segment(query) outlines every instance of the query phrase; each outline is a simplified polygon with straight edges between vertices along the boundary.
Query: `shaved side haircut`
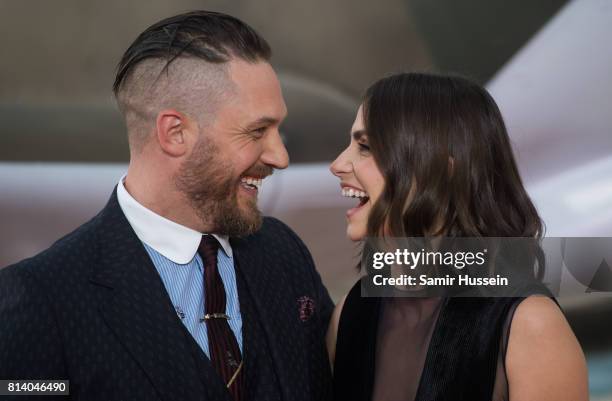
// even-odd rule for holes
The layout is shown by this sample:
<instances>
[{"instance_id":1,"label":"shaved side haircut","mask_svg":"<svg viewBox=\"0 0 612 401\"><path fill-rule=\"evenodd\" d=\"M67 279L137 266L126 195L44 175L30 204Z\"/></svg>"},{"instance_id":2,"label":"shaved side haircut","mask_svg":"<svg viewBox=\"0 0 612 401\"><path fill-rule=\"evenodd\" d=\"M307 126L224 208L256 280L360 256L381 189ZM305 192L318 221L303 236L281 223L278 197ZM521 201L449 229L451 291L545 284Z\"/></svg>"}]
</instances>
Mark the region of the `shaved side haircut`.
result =
<instances>
[{"instance_id":1,"label":"shaved side haircut","mask_svg":"<svg viewBox=\"0 0 612 401\"><path fill-rule=\"evenodd\" d=\"M155 127L155 118L160 110L171 108L187 115L202 127L212 122L216 109L227 95L232 93L233 87L226 64L236 57L250 63L270 60L271 54L270 46L255 30L237 18L221 13L205 11L193 11L165 19L151 26L141 33L125 52L118 65L113 90L120 110L126 122L130 147L134 151L140 150Z\"/></svg>"}]
</instances>

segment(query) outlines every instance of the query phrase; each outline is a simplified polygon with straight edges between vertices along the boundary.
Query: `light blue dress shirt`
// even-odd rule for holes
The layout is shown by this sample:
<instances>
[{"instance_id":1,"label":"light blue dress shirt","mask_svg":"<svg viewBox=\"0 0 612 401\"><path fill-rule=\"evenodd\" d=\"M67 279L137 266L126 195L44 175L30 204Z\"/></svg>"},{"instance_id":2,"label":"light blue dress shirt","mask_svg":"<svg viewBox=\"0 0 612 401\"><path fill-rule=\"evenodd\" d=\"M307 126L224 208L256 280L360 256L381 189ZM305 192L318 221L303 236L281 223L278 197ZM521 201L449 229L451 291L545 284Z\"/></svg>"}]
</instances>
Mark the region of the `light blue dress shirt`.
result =
<instances>
[{"instance_id":1,"label":"light blue dress shirt","mask_svg":"<svg viewBox=\"0 0 612 401\"><path fill-rule=\"evenodd\" d=\"M206 322L199 322L204 315L204 289L203 280L205 267L199 254L196 254L192 261L186 264L178 264L165 257L146 244L143 245L149 254L162 280L180 319L205 353L210 357L207 336ZM230 318L228 322L236 338L242 353L242 321L238 299L236 279L233 258L227 255L221 246L218 252L217 266L225 288L226 298L226 313Z\"/></svg>"},{"instance_id":2,"label":"light blue dress shirt","mask_svg":"<svg viewBox=\"0 0 612 401\"><path fill-rule=\"evenodd\" d=\"M205 267L197 249L202 237L201 233L159 215L138 202L127 190L124 185L125 177L122 177L117 186L117 196L119 204L126 218L148 253L162 281L179 318L207 356L210 357L207 332L206 321L199 321L205 315L204 276ZM242 321L238 296L232 248L227 237L213 234L220 243L217 265L226 292L226 313L230 318L228 323L236 338L241 352L243 348L242 333Z\"/></svg>"}]
</instances>

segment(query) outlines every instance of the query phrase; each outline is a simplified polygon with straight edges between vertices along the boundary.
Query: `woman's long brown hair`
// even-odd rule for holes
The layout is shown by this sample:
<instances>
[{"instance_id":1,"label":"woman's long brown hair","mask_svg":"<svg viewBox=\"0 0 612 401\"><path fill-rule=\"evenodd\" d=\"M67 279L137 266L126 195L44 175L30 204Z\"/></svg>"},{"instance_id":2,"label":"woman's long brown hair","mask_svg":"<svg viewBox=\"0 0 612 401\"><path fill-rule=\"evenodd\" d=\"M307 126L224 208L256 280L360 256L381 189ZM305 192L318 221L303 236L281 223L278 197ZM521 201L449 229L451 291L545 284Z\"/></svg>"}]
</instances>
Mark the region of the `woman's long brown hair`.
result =
<instances>
[{"instance_id":1,"label":"woman's long brown hair","mask_svg":"<svg viewBox=\"0 0 612 401\"><path fill-rule=\"evenodd\" d=\"M368 221L368 236L417 237L443 233L455 237L541 237L543 230L543 224L522 183L502 116L494 100L484 88L464 78L420 73L402 73L379 80L366 91L363 103L364 122L371 152L385 180L384 190L373 206Z\"/></svg>"}]
</instances>

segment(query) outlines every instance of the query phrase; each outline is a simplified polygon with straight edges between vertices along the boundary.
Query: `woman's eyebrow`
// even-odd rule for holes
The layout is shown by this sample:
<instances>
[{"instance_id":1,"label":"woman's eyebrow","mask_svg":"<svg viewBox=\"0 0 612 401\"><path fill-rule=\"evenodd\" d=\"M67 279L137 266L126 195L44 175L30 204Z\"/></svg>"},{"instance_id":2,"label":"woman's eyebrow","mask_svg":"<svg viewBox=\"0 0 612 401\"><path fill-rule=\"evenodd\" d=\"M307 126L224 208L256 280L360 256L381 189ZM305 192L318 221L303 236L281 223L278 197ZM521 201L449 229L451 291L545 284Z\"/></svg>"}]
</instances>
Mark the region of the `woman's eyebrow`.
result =
<instances>
[{"instance_id":1,"label":"woman's eyebrow","mask_svg":"<svg viewBox=\"0 0 612 401\"><path fill-rule=\"evenodd\" d=\"M366 136L366 134L364 130L356 130L358 131L354 131L352 134L353 139L357 141L361 139L361 138Z\"/></svg>"}]
</instances>

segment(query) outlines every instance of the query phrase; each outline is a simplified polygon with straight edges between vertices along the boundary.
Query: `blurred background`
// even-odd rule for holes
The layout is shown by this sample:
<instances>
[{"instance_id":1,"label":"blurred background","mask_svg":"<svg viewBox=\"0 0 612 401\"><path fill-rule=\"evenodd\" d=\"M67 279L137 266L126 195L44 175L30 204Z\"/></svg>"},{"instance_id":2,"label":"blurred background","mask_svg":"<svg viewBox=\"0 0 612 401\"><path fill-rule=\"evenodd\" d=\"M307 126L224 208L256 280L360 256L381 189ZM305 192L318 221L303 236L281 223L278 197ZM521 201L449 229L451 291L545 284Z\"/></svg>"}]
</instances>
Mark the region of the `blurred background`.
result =
<instances>
[{"instance_id":1,"label":"blurred background","mask_svg":"<svg viewBox=\"0 0 612 401\"><path fill-rule=\"evenodd\" d=\"M337 300L354 284L357 246L345 239L345 210L354 203L341 197L337 180L327 171L330 162L348 144L349 132L362 92L370 83L387 74L410 70L460 73L488 87L504 114L523 178L547 226L548 236L612 236L612 51L612 0L512 0L388 0L373 2L348 0L295 2L276 0L242 1L202 0L96 1L88 0L24 1L0 0L0 268L36 253L93 216L104 205L120 176L127 170L128 150L125 130L110 92L117 61L138 33L161 18L193 9L209 9L230 13L253 25L270 43L290 114L283 128L292 166L265 181L261 197L262 210L287 222L306 242L333 297ZM588 358L592 400L612 400L612 296L560 300Z\"/></svg>"}]
</instances>

